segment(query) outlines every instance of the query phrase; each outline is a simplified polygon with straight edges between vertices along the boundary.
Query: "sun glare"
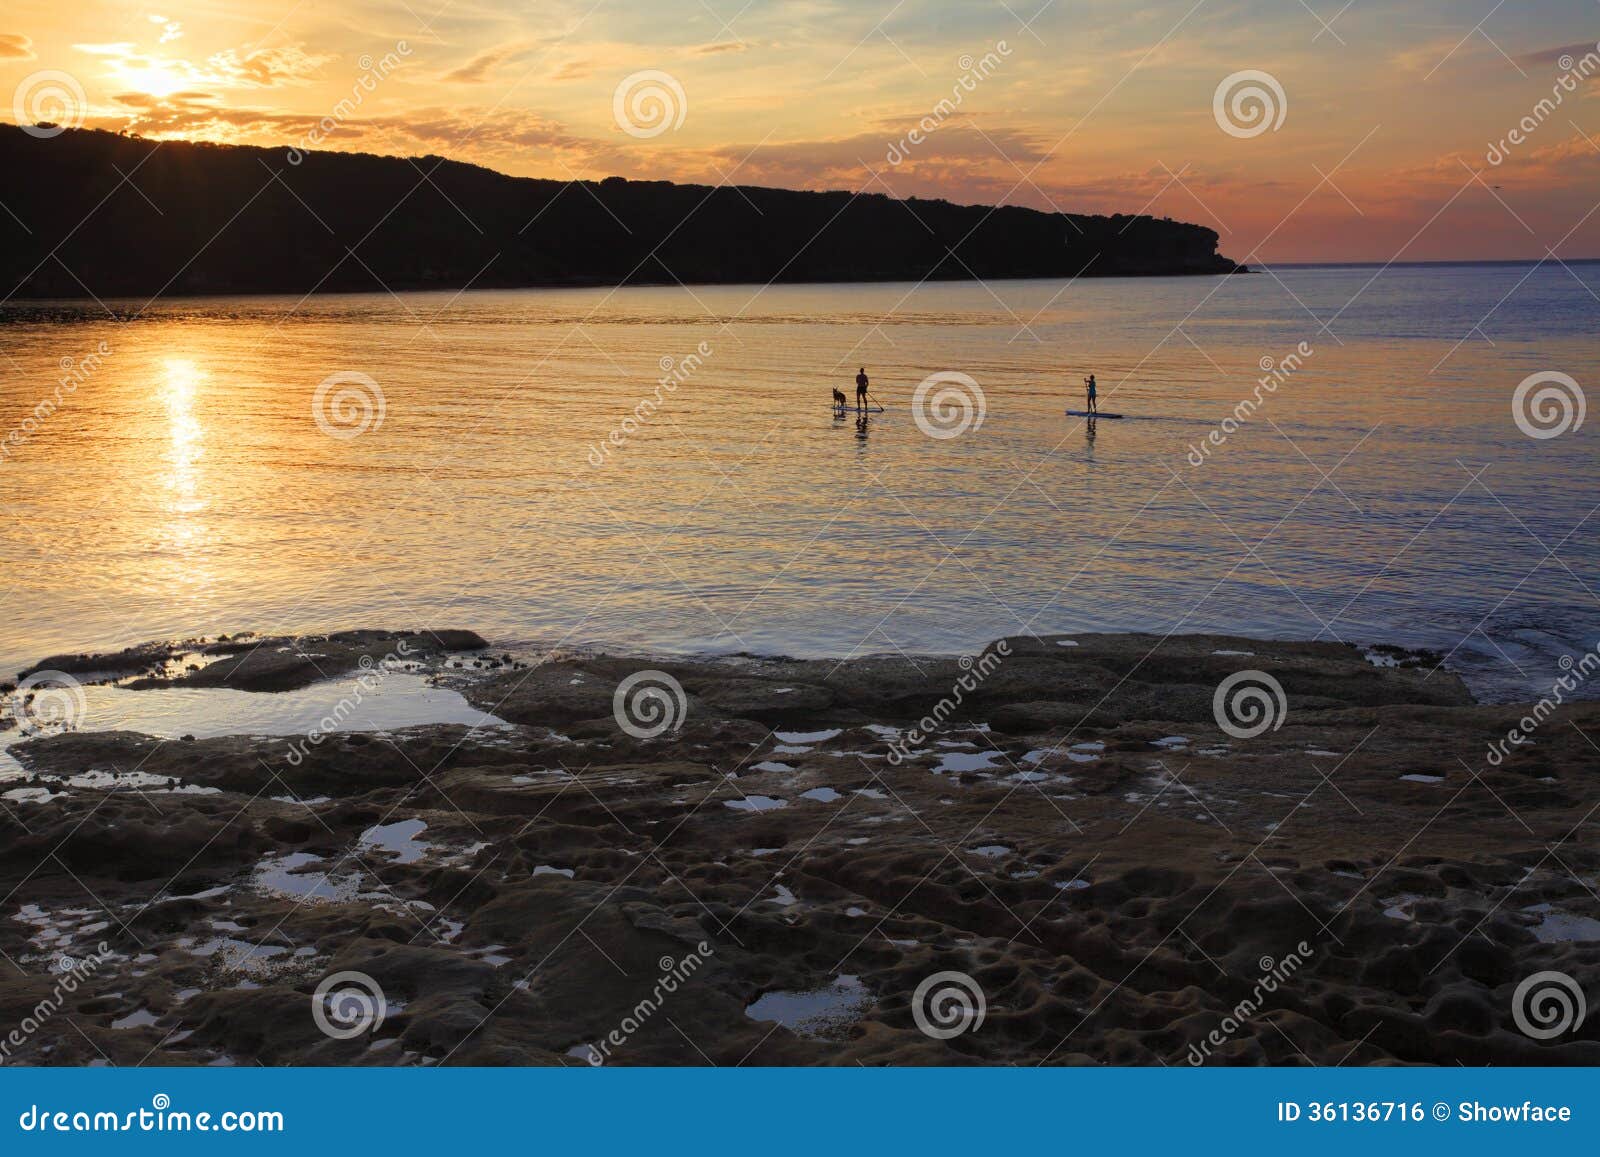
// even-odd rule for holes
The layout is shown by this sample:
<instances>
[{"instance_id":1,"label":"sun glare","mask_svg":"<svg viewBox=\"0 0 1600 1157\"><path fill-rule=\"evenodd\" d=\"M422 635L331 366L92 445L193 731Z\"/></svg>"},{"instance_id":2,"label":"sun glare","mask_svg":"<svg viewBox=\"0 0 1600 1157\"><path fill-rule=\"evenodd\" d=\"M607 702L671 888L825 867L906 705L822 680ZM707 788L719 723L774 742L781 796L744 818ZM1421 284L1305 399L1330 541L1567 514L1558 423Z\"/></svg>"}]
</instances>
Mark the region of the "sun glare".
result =
<instances>
[{"instance_id":1,"label":"sun glare","mask_svg":"<svg viewBox=\"0 0 1600 1157\"><path fill-rule=\"evenodd\" d=\"M204 506L196 497L197 470L195 465L202 454L202 429L194 411L196 390L205 375L190 359L173 358L164 360L161 396L166 405L170 450L169 458L171 469L169 483L174 493L174 510L183 513L191 513Z\"/></svg>"},{"instance_id":2,"label":"sun glare","mask_svg":"<svg viewBox=\"0 0 1600 1157\"><path fill-rule=\"evenodd\" d=\"M112 66L111 74L117 83L134 92L158 98L167 98L189 85L189 79L175 61L152 58L141 58L136 61L118 61Z\"/></svg>"}]
</instances>

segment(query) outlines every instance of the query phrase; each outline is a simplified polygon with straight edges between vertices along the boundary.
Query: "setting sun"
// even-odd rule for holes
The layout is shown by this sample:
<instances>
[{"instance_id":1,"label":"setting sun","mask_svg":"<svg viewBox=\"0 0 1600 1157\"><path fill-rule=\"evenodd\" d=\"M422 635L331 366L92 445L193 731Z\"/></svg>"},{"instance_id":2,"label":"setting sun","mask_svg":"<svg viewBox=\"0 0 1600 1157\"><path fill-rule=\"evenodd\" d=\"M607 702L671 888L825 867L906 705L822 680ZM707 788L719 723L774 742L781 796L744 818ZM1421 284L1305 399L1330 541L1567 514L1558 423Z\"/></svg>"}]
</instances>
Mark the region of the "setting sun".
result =
<instances>
[{"instance_id":1,"label":"setting sun","mask_svg":"<svg viewBox=\"0 0 1600 1157\"><path fill-rule=\"evenodd\" d=\"M190 80L174 63L157 59L146 59L139 63L133 60L113 62L107 75L112 82L133 92L162 98L169 97L189 86Z\"/></svg>"}]
</instances>

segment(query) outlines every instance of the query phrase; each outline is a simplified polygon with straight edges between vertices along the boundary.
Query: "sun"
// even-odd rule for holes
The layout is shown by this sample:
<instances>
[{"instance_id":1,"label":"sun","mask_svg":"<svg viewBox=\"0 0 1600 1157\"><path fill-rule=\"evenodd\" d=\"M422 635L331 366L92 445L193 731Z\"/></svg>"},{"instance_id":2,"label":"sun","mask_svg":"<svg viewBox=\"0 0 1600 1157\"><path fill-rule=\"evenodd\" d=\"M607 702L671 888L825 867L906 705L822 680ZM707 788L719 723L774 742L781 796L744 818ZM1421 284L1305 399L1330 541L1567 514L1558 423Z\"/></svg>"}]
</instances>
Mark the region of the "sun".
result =
<instances>
[{"instance_id":1,"label":"sun","mask_svg":"<svg viewBox=\"0 0 1600 1157\"><path fill-rule=\"evenodd\" d=\"M166 98L190 86L191 80L186 69L181 66L181 62L152 57L142 56L114 62L111 73L119 84L132 91L157 98Z\"/></svg>"}]
</instances>

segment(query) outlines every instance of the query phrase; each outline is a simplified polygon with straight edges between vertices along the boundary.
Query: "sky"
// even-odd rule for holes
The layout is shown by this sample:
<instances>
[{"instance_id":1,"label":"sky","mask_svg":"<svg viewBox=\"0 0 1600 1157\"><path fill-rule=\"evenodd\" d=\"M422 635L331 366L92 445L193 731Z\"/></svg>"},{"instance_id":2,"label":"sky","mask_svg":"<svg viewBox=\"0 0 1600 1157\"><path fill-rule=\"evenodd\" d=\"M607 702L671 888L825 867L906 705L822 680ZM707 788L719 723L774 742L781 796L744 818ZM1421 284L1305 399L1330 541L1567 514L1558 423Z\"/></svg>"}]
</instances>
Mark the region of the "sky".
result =
<instances>
[{"instance_id":1,"label":"sky","mask_svg":"<svg viewBox=\"0 0 1600 1157\"><path fill-rule=\"evenodd\" d=\"M611 176L859 191L1094 213L1150 213L1209 225L1235 260L1278 262L1600 257L1600 3L1595 0L862 0L255 0L137 3L9 0L0 18L0 116L126 131L143 136L447 157L513 174L565 180Z\"/></svg>"}]
</instances>

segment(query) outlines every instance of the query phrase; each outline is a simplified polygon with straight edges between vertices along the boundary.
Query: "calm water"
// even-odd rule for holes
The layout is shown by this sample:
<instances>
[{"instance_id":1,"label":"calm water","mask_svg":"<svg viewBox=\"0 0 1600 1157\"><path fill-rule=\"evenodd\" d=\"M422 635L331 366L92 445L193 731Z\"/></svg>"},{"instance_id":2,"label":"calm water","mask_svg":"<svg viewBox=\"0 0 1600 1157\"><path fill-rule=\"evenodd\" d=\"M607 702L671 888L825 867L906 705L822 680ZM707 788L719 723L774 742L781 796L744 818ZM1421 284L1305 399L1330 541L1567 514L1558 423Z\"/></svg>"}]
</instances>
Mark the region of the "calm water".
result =
<instances>
[{"instance_id":1,"label":"calm water","mask_svg":"<svg viewBox=\"0 0 1600 1157\"><path fill-rule=\"evenodd\" d=\"M1593 519L1600 415L1560 437L1535 441L1513 423L1512 390L1534 371L1564 370L1595 393L1600 267L1306 268L1225 279L490 292L162 302L0 307L0 430L15 431L0 462L0 671L64 649L102 649L172 635L425 624L473 627L501 641L821 655L967 651L1002 633L1122 629L1196 631L1433 645L1492 695L1548 687L1562 653L1580 654L1600 641L1600 557ZM936 370L970 374L985 396L983 425L951 439L930 439L912 419L912 388ZM383 394L382 422L355 438L330 437L313 418L317 385L336 371L368 374ZM1257 412L1196 468L1189 454L1263 375L1304 341L1314 352ZM827 398L864 363L887 410L864 427L832 418ZM594 450L701 342L710 353L619 448ZM23 421L103 341L108 352L41 422ZM1092 370L1117 421L1068 419Z\"/></svg>"}]
</instances>

